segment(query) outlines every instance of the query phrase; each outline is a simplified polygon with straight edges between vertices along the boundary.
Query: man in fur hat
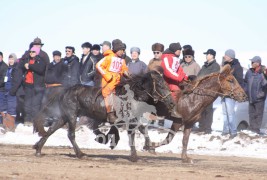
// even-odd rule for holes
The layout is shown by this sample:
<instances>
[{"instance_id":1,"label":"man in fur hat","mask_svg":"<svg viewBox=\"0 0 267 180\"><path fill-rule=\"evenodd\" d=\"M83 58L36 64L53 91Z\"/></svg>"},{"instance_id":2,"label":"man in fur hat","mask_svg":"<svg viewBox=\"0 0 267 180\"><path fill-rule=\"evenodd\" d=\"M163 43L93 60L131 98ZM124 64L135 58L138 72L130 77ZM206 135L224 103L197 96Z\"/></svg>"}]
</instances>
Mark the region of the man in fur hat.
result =
<instances>
[{"instance_id":1,"label":"man in fur hat","mask_svg":"<svg viewBox=\"0 0 267 180\"><path fill-rule=\"evenodd\" d=\"M149 61L148 67L148 71L155 70L156 68L156 66L161 66L161 57L164 50L164 45L160 43L156 43L152 45L152 49L154 56L154 58Z\"/></svg>"},{"instance_id":2,"label":"man in fur hat","mask_svg":"<svg viewBox=\"0 0 267 180\"><path fill-rule=\"evenodd\" d=\"M196 77L199 71L200 71L200 67L198 63L195 61L194 57L194 53L195 53L193 49L191 48L185 48L186 46L183 46L183 52L182 50L183 58L181 61L181 65L184 71L187 75L187 76L192 77ZM186 45L188 46L192 47L190 45Z\"/></svg>"},{"instance_id":3,"label":"man in fur hat","mask_svg":"<svg viewBox=\"0 0 267 180\"><path fill-rule=\"evenodd\" d=\"M121 78L123 74L127 74L128 76L128 69L126 65L125 60L121 58L124 52L124 46L121 40L117 39L116 39L112 41L112 50L108 50L104 52L104 58L99 61L96 65L96 67L99 72L102 76L102 94L104 98L105 103L108 115L108 120L110 123L114 123L117 118L116 113L114 107L114 101L113 103L114 98L115 88L120 82Z\"/></svg>"}]
</instances>

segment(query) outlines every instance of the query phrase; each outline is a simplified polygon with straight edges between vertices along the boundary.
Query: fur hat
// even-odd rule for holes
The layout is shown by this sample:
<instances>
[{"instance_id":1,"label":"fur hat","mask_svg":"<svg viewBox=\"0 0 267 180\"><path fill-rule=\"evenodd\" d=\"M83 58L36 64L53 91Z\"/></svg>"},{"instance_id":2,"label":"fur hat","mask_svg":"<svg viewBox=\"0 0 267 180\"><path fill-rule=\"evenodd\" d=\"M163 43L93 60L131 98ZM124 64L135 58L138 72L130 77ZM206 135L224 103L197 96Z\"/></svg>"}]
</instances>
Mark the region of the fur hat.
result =
<instances>
[{"instance_id":1,"label":"fur hat","mask_svg":"<svg viewBox=\"0 0 267 180\"><path fill-rule=\"evenodd\" d=\"M116 39L112 41L112 48L114 52L116 52L120 50L124 50L125 47L121 40L117 39Z\"/></svg>"},{"instance_id":2,"label":"fur hat","mask_svg":"<svg viewBox=\"0 0 267 180\"><path fill-rule=\"evenodd\" d=\"M194 52L195 54L194 50L190 49L184 49L182 52L183 56L188 55L194 56Z\"/></svg>"},{"instance_id":3,"label":"fur hat","mask_svg":"<svg viewBox=\"0 0 267 180\"><path fill-rule=\"evenodd\" d=\"M160 43L156 43L152 45L152 51L158 51L163 52L164 50L164 45Z\"/></svg>"},{"instance_id":4,"label":"fur hat","mask_svg":"<svg viewBox=\"0 0 267 180\"><path fill-rule=\"evenodd\" d=\"M169 46L169 50L173 52L174 54L177 50L181 50L182 49L181 46L179 42L175 43L171 43Z\"/></svg>"}]
</instances>

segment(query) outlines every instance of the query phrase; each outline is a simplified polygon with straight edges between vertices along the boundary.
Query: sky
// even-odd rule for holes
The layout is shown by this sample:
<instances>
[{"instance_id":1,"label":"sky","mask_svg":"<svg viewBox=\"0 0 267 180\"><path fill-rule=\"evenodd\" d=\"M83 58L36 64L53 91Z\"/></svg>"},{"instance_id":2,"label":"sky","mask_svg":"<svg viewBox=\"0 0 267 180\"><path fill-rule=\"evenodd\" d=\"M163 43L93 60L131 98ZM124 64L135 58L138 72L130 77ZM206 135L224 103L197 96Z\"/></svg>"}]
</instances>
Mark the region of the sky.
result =
<instances>
[{"instance_id":1,"label":"sky","mask_svg":"<svg viewBox=\"0 0 267 180\"><path fill-rule=\"evenodd\" d=\"M16 52L18 56L28 48L29 44L37 36L41 38L44 44L43 49L50 55L56 49L64 52L64 47L70 45L75 47L77 56L81 55L81 44L87 41L93 44L98 44L106 40L112 41L114 39L118 38L127 44L128 53L131 47L136 46L141 48L141 60L147 61L153 57L151 50L151 45L156 42L164 43L166 49L171 42L179 42L183 45L188 44L192 45L198 59L204 62L205 58L203 52L210 48L216 49L219 60L227 48L235 49L237 58L238 56L246 62L255 55L260 55L267 64L267 22L265 24L267 1L263 0L219 0L215 1L211 0L190 0L182 1L178 0L152 1L137 0L133 1L121 0L79 0L75 1L65 0L49 0L43 1L23 0L0 0L0 20L1 26L0 41L0 51L7 53Z\"/></svg>"}]
</instances>

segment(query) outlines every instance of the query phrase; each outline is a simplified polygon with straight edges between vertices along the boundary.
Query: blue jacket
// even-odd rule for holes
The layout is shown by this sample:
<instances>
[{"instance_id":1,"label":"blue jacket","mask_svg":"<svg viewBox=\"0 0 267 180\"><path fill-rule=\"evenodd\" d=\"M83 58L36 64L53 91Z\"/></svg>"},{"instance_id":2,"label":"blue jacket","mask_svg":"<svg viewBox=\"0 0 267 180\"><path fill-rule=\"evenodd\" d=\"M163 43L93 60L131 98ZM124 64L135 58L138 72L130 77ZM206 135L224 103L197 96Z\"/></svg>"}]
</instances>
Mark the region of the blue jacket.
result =
<instances>
[{"instance_id":1,"label":"blue jacket","mask_svg":"<svg viewBox=\"0 0 267 180\"><path fill-rule=\"evenodd\" d=\"M267 80L264 76L261 69L260 70L259 72L255 72L255 70L251 68L251 69L248 70L245 76L245 81L244 79L245 86L245 90L248 96L250 104L251 103L259 102L261 101L265 101L266 97L267 89Z\"/></svg>"}]
</instances>

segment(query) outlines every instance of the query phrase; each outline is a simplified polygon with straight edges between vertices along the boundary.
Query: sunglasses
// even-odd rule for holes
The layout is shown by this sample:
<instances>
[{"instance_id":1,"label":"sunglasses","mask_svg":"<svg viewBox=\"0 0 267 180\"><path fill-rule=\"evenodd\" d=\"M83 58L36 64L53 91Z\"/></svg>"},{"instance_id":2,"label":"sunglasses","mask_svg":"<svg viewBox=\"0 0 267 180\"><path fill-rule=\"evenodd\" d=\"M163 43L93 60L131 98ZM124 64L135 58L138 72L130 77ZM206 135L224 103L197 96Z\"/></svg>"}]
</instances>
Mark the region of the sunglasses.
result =
<instances>
[{"instance_id":1,"label":"sunglasses","mask_svg":"<svg viewBox=\"0 0 267 180\"><path fill-rule=\"evenodd\" d=\"M184 58L192 58L192 56L190 55L185 55Z\"/></svg>"},{"instance_id":2,"label":"sunglasses","mask_svg":"<svg viewBox=\"0 0 267 180\"><path fill-rule=\"evenodd\" d=\"M160 52L158 51L154 51L153 54L160 54Z\"/></svg>"},{"instance_id":3,"label":"sunglasses","mask_svg":"<svg viewBox=\"0 0 267 180\"><path fill-rule=\"evenodd\" d=\"M34 51L30 51L30 53L37 53Z\"/></svg>"}]
</instances>

